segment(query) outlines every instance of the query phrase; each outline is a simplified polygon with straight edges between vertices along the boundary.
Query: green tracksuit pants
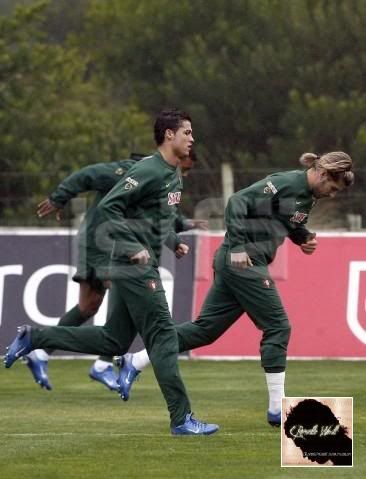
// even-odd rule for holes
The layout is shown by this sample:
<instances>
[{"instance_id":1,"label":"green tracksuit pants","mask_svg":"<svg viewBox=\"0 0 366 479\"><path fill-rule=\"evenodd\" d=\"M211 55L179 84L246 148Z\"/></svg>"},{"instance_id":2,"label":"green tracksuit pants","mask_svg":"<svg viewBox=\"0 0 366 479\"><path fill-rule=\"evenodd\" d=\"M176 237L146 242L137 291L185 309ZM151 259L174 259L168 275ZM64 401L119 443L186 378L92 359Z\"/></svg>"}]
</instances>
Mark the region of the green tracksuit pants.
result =
<instances>
[{"instance_id":1,"label":"green tracksuit pants","mask_svg":"<svg viewBox=\"0 0 366 479\"><path fill-rule=\"evenodd\" d=\"M216 254L214 262L214 281L205 300L200 313L196 321L183 323L176 327L179 341L179 351L181 352L210 344L220 337L245 311L254 323L263 333L260 345L261 364L266 372L281 372L285 370L286 364L287 347L290 335L290 324L273 281L270 277L266 265L259 265L240 271L231 267L229 263L229 253L226 247L221 247Z\"/></svg>"},{"instance_id":2,"label":"green tracksuit pants","mask_svg":"<svg viewBox=\"0 0 366 479\"><path fill-rule=\"evenodd\" d=\"M40 329L33 329L31 339L33 349L40 348L50 348L92 354L111 356L125 354L128 350L137 334L141 335L152 363L157 380L167 403L172 425L176 426L183 423L186 415L191 409L188 397L180 375L177 361L178 341L175 326L171 318L158 270L149 266L142 274L113 280L109 295L108 315L106 324L101 327L94 326L76 327L51 327Z\"/></svg>"}]
</instances>

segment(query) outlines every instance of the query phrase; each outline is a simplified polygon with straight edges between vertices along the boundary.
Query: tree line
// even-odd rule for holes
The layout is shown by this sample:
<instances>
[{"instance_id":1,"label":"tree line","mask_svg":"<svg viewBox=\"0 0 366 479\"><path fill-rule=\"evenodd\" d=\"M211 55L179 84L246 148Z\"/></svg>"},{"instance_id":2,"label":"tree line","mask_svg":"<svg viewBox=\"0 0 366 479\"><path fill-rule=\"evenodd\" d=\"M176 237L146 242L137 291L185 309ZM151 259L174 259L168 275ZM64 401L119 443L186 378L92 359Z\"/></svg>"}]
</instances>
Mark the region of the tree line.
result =
<instances>
[{"instance_id":1,"label":"tree line","mask_svg":"<svg viewBox=\"0 0 366 479\"><path fill-rule=\"evenodd\" d=\"M85 164L128 157L131 151L150 152L154 147L151 130L155 114L165 106L177 106L188 111L192 117L197 150L202 169L217 173L222 161L228 162L242 174L236 175L236 188L243 187L254 172L297 167L297 159L304 151L323 152L342 149L354 156L358 170L365 166L366 139L366 2L361 0L181 0L177 3L166 0L63 0L21 1L14 9L4 0L0 5L0 138L0 164L2 177L7 172L0 199L0 213L3 219L26 217L36 201L48 193L60 178ZM202 196L219 195L221 181L216 174L187 184L188 195L198 189ZM360 171L352 200L347 203L350 212L364 213L363 195L366 179ZM28 205L21 201L25 197L33 199Z\"/></svg>"}]
</instances>

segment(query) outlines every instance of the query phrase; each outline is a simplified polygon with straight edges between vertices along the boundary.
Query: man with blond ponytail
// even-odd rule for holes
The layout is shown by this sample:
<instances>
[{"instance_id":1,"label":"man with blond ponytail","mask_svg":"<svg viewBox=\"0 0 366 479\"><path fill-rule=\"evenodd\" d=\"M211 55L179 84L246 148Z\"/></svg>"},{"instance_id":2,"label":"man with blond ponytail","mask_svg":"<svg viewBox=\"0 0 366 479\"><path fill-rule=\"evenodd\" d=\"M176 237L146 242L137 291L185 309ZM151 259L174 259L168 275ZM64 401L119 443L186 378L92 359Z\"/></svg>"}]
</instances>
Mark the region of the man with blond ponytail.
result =
<instances>
[{"instance_id":1,"label":"man with blond ponytail","mask_svg":"<svg viewBox=\"0 0 366 479\"><path fill-rule=\"evenodd\" d=\"M313 194L316 199L324 197L334 197L340 191L354 183L354 174L352 171L352 160L349 155L343 152L331 152L321 156L310 153L303 154L300 159L300 163L308 169L307 173L314 190Z\"/></svg>"},{"instance_id":2,"label":"man with blond ponytail","mask_svg":"<svg viewBox=\"0 0 366 479\"><path fill-rule=\"evenodd\" d=\"M284 389L287 348L290 335L290 325L273 280L268 271L268 266L273 260L278 248L288 236L306 254L311 255L318 245L314 234L305 227L309 214L317 199L325 197L335 197L337 193L353 183L352 160L345 152L332 152L320 156L310 153L303 154L299 162L308 169L276 173L232 195L225 210L225 220L227 231L224 241L215 254L214 265L214 281L196 321L176 325L180 352L207 345L215 341L245 312L263 333L260 345L261 363L265 373L269 396L268 421L272 426L279 426L281 421L281 399L284 395ZM119 377L122 399L128 400L132 384L140 372L150 362L145 350L120 359L121 367Z\"/></svg>"}]
</instances>

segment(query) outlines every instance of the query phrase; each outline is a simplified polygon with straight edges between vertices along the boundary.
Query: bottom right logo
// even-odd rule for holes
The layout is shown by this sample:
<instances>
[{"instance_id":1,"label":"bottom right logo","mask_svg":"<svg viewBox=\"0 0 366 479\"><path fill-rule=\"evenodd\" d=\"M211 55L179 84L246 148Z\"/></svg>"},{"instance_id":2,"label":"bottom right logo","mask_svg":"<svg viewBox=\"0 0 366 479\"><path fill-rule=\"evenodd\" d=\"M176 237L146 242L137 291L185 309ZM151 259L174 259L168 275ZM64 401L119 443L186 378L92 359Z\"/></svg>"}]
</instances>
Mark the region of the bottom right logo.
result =
<instances>
[{"instance_id":1,"label":"bottom right logo","mask_svg":"<svg viewBox=\"0 0 366 479\"><path fill-rule=\"evenodd\" d=\"M282 401L281 448L281 467L353 467L353 397L284 397Z\"/></svg>"}]
</instances>

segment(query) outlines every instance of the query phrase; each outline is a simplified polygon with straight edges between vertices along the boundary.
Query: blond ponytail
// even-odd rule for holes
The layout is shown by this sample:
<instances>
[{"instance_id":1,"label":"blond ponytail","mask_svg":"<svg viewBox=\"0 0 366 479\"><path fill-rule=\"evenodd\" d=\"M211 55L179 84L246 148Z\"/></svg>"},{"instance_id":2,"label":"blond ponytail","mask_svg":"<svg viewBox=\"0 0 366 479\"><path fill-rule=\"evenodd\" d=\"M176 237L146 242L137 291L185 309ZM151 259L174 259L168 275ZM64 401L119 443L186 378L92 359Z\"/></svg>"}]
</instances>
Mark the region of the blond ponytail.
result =
<instances>
[{"instance_id":1,"label":"blond ponytail","mask_svg":"<svg viewBox=\"0 0 366 479\"><path fill-rule=\"evenodd\" d=\"M302 154L299 160L300 164L301 164L307 168L310 168L314 166L317 159L318 160L320 158L319 156L313 153L305 153L303 154Z\"/></svg>"},{"instance_id":2,"label":"blond ponytail","mask_svg":"<svg viewBox=\"0 0 366 479\"><path fill-rule=\"evenodd\" d=\"M353 162L351 157L347 154L341 151L337 151L324 154L320 156L313 153L304 153L299 160L301 164L307 168L323 169L327 171L329 175L333 177L336 180L342 180L346 186L352 185L354 181L354 173L352 172Z\"/></svg>"}]
</instances>

